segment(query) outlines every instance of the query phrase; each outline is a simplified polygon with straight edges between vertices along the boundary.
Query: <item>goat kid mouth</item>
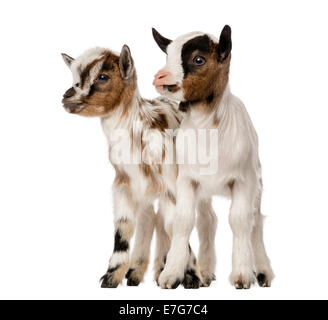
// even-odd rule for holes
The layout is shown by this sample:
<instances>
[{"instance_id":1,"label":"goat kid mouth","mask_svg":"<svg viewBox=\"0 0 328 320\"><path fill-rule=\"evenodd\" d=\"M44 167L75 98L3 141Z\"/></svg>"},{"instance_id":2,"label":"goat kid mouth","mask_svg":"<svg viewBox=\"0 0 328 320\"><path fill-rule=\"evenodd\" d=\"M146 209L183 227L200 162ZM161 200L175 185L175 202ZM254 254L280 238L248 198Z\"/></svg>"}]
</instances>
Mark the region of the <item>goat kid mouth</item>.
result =
<instances>
[{"instance_id":1,"label":"goat kid mouth","mask_svg":"<svg viewBox=\"0 0 328 320\"><path fill-rule=\"evenodd\" d=\"M83 103L79 102L71 102L65 101L65 99L64 98L62 102L66 111L70 113L78 113L82 111L83 109Z\"/></svg>"},{"instance_id":2,"label":"goat kid mouth","mask_svg":"<svg viewBox=\"0 0 328 320\"><path fill-rule=\"evenodd\" d=\"M170 85L166 85L156 86L156 90L157 89L161 91L168 91L172 93L176 92L181 89L180 88L177 84L174 84Z\"/></svg>"}]
</instances>

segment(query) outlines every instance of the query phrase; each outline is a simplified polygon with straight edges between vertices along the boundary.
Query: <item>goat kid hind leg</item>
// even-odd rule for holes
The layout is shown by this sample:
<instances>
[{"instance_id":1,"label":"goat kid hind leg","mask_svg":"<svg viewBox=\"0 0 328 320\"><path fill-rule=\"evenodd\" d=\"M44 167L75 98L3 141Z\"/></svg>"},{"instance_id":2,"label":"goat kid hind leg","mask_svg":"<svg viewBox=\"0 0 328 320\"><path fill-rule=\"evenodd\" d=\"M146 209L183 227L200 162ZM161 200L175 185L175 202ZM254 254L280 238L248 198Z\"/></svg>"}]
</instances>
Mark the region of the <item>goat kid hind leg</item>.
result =
<instances>
[{"instance_id":1,"label":"goat kid hind leg","mask_svg":"<svg viewBox=\"0 0 328 320\"><path fill-rule=\"evenodd\" d=\"M128 187L119 185L114 185L113 190L115 231L114 250L109 262L109 266L107 272L101 279L101 288L116 288L121 283L129 268L129 254L130 240L134 233L134 229L136 206L133 202L131 191Z\"/></svg>"},{"instance_id":2,"label":"goat kid hind leg","mask_svg":"<svg viewBox=\"0 0 328 320\"><path fill-rule=\"evenodd\" d=\"M252 233L252 244L254 255L255 266L256 272L256 276L259 286L264 287L270 287L271 283L274 278L274 274L268 257L265 248L263 237L263 217L261 213L261 199L262 185L259 189L259 195L256 200L255 207L255 222L254 227Z\"/></svg>"},{"instance_id":3,"label":"goat kid hind leg","mask_svg":"<svg viewBox=\"0 0 328 320\"><path fill-rule=\"evenodd\" d=\"M150 250L151 242L153 235L154 228L155 222L155 215L153 205L145 206L141 206L139 210L137 222L134 248L132 253L130 259L129 269L126 275L127 283L128 286L138 286L142 282L149 263Z\"/></svg>"},{"instance_id":4,"label":"goat kid hind leg","mask_svg":"<svg viewBox=\"0 0 328 320\"><path fill-rule=\"evenodd\" d=\"M158 280L159 285L164 289L175 289L181 284L183 284L185 288L199 288L201 284L201 277L195 256L194 255L189 244L189 238L195 222L195 189L189 178L178 178L177 185L177 205L175 214L170 223L166 223L166 229L171 238L171 247L168 254L165 267Z\"/></svg>"}]
</instances>

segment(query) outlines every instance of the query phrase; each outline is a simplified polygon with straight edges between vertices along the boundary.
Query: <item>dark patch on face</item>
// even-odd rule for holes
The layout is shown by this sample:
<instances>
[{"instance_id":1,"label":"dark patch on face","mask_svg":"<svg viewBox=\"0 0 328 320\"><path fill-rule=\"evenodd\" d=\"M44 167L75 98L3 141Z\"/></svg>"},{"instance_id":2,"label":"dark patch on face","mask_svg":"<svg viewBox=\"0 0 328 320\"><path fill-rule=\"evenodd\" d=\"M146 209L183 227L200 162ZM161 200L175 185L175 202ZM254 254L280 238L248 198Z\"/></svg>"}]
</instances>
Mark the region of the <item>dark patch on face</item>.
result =
<instances>
[{"instance_id":1,"label":"dark patch on face","mask_svg":"<svg viewBox=\"0 0 328 320\"><path fill-rule=\"evenodd\" d=\"M210 44L211 40L210 39L207 35L202 35L204 36L199 36L192 39L187 42L183 45L182 51L181 53L182 65L184 72L184 77L185 77L191 72L198 68L198 66L190 63L190 59L191 59L193 53L197 50L200 54L201 55L205 55L209 53L211 48Z\"/></svg>"},{"instance_id":2,"label":"dark patch on face","mask_svg":"<svg viewBox=\"0 0 328 320\"><path fill-rule=\"evenodd\" d=\"M206 101L207 99L207 103L211 103L212 102L214 98L214 94L212 93L207 97Z\"/></svg>"},{"instance_id":3,"label":"dark patch on face","mask_svg":"<svg viewBox=\"0 0 328 320\"><path fill-rule=\"evenodd\" d=\"M92 85L91 85L88 96L89 96L89 97L93 95L96 89L94 84Z\"/></svg>"},{"instance_id":4,"label":"dark patch on face","mask_svg":"<svg viewBox=\"0 0 328 320\"><path fill-rule=\"evenodd\" d=\"M81 80L80 85L81 83L81 88L83 88L91 70L97 63L104 59L103 57L100 58L93 61L85 67L83 71L82 71L80 76Z\"/></svg>"},{"instance_id":5,"label":"dark patch on face","mask_svg":"<svg viewBox=\"0 0 328 320\"><path fill-rule=\"evenodd\" d=\"M74 88L75 87L72 87L66 91L63 96L64 99L66 99L70 98L74 96L76 92Z\"/></svg>"},{"instance_id":6,"label":"dark patch on face","mask_svg":"<svg viewBox=\"0 0 328 320\"><path fill-rule=\"evenodd\" d=\"M129 245L128 241L127 241L123 239L122 238L120 230L117 230L115 236L114 252L124 252L128 250L129 249Z\"/></svg>"},{"instance_id":7,"label":"dark patch on face","mask_svg":"<svg viewBox=\"0 0 328 320\"><path fill-rule=\"evenodd\" d=\"M110 71L114 69L114 65L107 60L106 59L103 65L102 70L103 71Z\"/></svg>"}]
</instances>

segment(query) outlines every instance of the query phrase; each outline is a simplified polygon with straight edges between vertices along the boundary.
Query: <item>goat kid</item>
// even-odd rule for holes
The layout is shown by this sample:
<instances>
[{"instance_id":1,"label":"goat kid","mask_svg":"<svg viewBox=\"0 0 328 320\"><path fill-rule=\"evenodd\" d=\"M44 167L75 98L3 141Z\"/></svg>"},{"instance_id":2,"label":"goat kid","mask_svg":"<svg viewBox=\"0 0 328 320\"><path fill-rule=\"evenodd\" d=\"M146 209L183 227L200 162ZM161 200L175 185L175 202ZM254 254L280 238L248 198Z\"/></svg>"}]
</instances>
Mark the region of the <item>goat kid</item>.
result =
<instances>
[{"instance_id":1,"label":"goat kid","mask_svg":"<svg viewBox=\"0 0 328 320\"><path fill-rule=\"evenodd\" d=\"M125 44L120 54L101 48L95 48L87 51L76 60L63 53L63 59L73 73L73 86L64 94L63 105L68 112L85 116L97 116L101 118L101 123L109 145L109 157L116 171L116 175L113 188L115 235L114 251L110 260L108 270L101 280L103 288L116 288L126 276L128 286L137 286L142 281L149 262L150 248L154 228L156 224L157 246L155 265L155 278L157 282L160 272L163 270L170 245L170 237L171 221L175 212L177 166L174 161L167 161L169 157L175 157L173 137L169 129L175 129L179 127L181 117L176 104L163 97L152 100L146 100L141 97L138 90L136 72L129 48ZM196 274L200 278L196 263L192 262L188 268L194 272L195 277L191 279L186 276L185 287L194 287L197 283ZM136 228L136 233L134 250L129 258L130 240ZM159 199L159 213L155 214L153 204L155 199ZM119 155L128 153L128 162ZM123 137L119 136L122 131L128 134ZM136 161L141 154L141 161ZM158 140L158 136L163 139Z\"/></svg>"},{"instance_id":2,"label":"goat kid","mask_svg":"<svg viewBox=\"0 0 328 320\"><path fill-rule=\"evenodd\" d=\"M203 174L201 164L191 165L187 163L180 164L177 182L177 210L173 227L172 242L165 268L158 279L162 288L170 288L172 284L182 279L187 263L188 241L195 222L195 214L196 208L198 215L197 224L200 241L200 248L198 260L202 277L208 285L215 277L215 249L216 217L211 205L211 195L221 195L232 197L229 220L233 233L233 245L231 283L238 289L248 289L255 281L256 276L259 286L269 287L274 276L265 249L263 239L263 219L261 213L261 201L262 187L261 168L258 152L258 138L248 114L242 102L231 94L228 82L232 47L230 26L225 26L218 41L213 35L197 32L191 33L181 36L173 41L162 36L153 28L153 36L158 45L167 55L166 66L155 75L154 83L159 93L170 98L180 101L180 109L186 113L177 136L177 142L183 131L194 129L199 136L197 129L216 130L218 137L217 170L209 175ZM177 145L177 159L184 150Z\"/></svg>"}]
</instances>

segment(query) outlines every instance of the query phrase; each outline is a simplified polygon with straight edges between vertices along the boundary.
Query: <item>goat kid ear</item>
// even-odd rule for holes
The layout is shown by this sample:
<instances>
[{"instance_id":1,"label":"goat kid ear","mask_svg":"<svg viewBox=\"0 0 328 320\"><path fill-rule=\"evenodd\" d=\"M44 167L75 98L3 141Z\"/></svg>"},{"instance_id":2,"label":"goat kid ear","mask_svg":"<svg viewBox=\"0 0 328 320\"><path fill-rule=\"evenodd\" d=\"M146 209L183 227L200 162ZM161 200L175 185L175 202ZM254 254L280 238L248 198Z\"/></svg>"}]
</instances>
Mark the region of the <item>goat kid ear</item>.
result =
<instances>
[{"instance_id":1,"label":"goat kid ear","mask_svg":"<svg viewBox=\"0 0 328 320\"><path fill-rule=\"evenodd\" d=\"M164 37L154 28L152 28L152 32L154 39L160 48L164 53L167 53L167 49L168 45L173 41Z\"/></svg>"},{"instance_id":2,"label":"goat kid ear","mask_svg":"<svg viewBox=\"0 0 328 320\"><path fill-rule=\"evenodd\" d=\"M128 46L126 45L125 44L122 48L120 55L119 64L120 71L122 78L126 80L132 77L134 72L134 65L130 50Z\"/></svg>"},{"instance_id":3,"label":"goat kid ear","mask_svg":"<svg viewBox=\"0 0 328 320\"><path fill-rule=\"evenodd\" d=\"M230 53L232 48L231 33L231 29L229 25L225 25L221 33L218 47L218 51L219 61L222 62L228 57Z\"/></svg>"},{"instance_id":4,"label":"goat kid ear","mask_svg":"<svg viewBox=\"0 0 328 320\"><path fill-rule=\"evenodd\" d=\"M70 67L72 63L75 59L64 53L62 53L62 57L66 65L70 68Z\"/></svg>"}]
</instances>

